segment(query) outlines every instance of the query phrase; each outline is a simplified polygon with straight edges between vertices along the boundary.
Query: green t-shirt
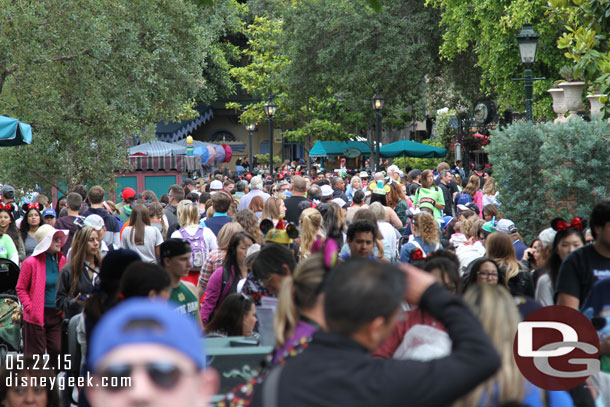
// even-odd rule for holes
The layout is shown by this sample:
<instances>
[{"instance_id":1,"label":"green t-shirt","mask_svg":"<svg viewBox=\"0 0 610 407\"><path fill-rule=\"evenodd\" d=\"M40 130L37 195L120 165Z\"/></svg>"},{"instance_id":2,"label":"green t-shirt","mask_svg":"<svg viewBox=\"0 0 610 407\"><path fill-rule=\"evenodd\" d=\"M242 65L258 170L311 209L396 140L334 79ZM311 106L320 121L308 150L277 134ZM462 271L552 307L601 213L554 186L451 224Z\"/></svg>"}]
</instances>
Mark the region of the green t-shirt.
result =
<instances>
[{"instance_id":1,"label":"green t-shirt","mask_svg":"<svg viewBox=\"0 0 610 407\"><path fill-rule=\"evenodd\" d=\"M415 197L415 205L420 207L429 208L433 210L433 215L436 220L442 217L442 211L434 206L434 202L441 203L439 204L445 205L444 196L442 190L437 186L432 186L431 188L427 188L421 187L417 190Z\"/></svg>"},{"instance_id":2,"label":"green t-shirt","mask_svg":"<svg viewBox=\"0 0 610 407\"><path fill-rule=\"evenodd\" d=\"M10 259L10 257L17 253L17 249L12 239L8 234L4 234L0 239L0 258L6 259Z\"/></svg>"},{"instance_id":3,"label":"green t-shirt","mask_svg":"<svg viewBox=\"0 0 610 407\"><path fill-rule=\"evenodd\" d=\"M200 318L198 314L199 304L197 297L193 294L189 288L181 281L179 286L173 289L170 296L170 300L177 304L176 310L182 314L191 314L195 318Z\"/></svg>"}]
</instances>

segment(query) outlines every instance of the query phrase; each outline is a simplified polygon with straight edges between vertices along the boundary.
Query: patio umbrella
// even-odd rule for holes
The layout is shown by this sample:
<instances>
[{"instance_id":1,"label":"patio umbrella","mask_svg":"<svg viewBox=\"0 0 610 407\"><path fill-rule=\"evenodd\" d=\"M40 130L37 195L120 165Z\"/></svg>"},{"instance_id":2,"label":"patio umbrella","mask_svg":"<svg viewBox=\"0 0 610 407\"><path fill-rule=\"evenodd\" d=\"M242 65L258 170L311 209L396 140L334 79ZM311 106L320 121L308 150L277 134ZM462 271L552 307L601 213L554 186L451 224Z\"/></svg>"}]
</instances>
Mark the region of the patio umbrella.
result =
<instances>
[{"instance_id":1,"label":"patio umbrella","mask_svg":"<svg viewBox=\"0 0 610 407\"><path fill-rule=\"evenodd\" d=\"M193 151L193 155L202 157L201 158L201 160L202 164L206 164L209 159L210 155L208 150L206 146L196 146Z\"/></svg>"},{"instance_id":2,"label":"patio umbrella","mask_svg":"<svg viewBox=\"0 0 610 407\"><path fill-rule=\"evenodd\" d=\"M209 157L207 163L209 165L214 165L216 161L216 151L213 145L208 145L206 147L209 153Z\"/></svg>"},{"instance_id":3,"label":"patio umbrella","mask_svg":"<svg viewBox=\"0 0 610 407\"><path fill-rule=\"evenodd\" d=\"M400 140L380 147L380 153L381 157L390 158L402 156L403 157L428 158L440 158L446 156L446 149L415 142L410 140Z\"/></svg>"},{"instance_id":4,"label":"patio umbrella","mask_svg":"<svg viewBox=\"0 0 610 407\"><path fill-rule=\"evenodd\" d=\"M0 116L0 146L14 146L31 144L32 140L32 132L30 124L20 123L18 119L2 116Z\"/></svg>"},{"instance_id":5,"label":"patio umbrella","mask_svg":"<svg viewBox=\"0 0 610 407\"><path fill-rule=\"evenodd\" d=\"M225 158L225 150L222 145L215 144L214 146L216 153L216 157L215 161L218 163L220 163L224 162Z\"/></svg>"},{"instance_id":6,"label":"patio umbrella","mask_svg":"<svg viewBox=\"0 0 610 407\"><path fill-rule=\"evenodd\" d=\"M230 161L232 157L232 149L229 145L225 144L222 144L222 145L225 150L225 158L224 162L226 163L230 162Z\"/></svg>"}]
</instances>

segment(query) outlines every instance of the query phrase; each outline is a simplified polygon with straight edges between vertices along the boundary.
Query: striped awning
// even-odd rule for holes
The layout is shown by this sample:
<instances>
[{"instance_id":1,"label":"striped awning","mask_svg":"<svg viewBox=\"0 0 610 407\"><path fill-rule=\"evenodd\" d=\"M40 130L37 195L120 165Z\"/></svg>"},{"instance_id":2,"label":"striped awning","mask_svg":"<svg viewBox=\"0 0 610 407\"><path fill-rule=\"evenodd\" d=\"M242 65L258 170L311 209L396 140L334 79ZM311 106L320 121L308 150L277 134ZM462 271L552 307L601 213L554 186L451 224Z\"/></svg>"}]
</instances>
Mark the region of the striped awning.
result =
<instances>
[{"instance_id":1,"label":"striped awning","mask_svg":"<svg viewBox=\"0 0 610 407\"><path fill-rule=\"evenodd\" d=\"M186 154L186 147L182 147L171 143L162 142L155 139L154 141L137 145L129 148L129 155L139 154L143 154L149 156L161 156L178 155L182 155Z\"/></svg>"},{"instance_id":2,"label":"striped awning","mask_svg":"<svg viewBox=\"0 0 610 407\"><path fill-rule=\"evenodd\" d=\"M158 140L166 142L175 142L186 137L189 134L211 119L214 115L211 107L206 105L198 105L195 110L199 111L199 116L192 120L184 120L178 123L172 122L159 122L156 127L156 136Z\"/></svg>"},{"instance_id":3,"label":"striped awning","mask_svg":"<svg viewBox=\"0 0 610 407\"><path fill-rule=\"evenodd\" d=\"M156 157L135 155L137 156L129 156L129 171L172 171L187 172L199 170L201 169L201 158L197 156L157 156Z\"/></svg>"}]
</instances>

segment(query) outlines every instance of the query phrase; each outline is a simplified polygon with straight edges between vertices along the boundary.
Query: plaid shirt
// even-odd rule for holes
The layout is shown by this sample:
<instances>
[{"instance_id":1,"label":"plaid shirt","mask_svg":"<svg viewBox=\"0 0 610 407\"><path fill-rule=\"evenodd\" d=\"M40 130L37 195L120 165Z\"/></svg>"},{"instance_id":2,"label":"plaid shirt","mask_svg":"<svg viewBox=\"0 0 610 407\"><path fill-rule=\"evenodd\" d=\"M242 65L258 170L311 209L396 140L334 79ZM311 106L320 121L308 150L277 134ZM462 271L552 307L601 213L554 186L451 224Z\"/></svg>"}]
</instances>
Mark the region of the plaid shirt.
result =
<instances>
[{"instance_id":1,"label":"plaid shirt","mask_svg":"<svg viewBox=\"0 0 610 407\"><path fill-rule=\"evenodd\" d=\"M198 286L202 287L205 292L209 279L212 273L217 269L222 266L225 258L226 252L227 251L219 249L215 249L208 253L200 271Z\"/></svg>"}]
</instances>

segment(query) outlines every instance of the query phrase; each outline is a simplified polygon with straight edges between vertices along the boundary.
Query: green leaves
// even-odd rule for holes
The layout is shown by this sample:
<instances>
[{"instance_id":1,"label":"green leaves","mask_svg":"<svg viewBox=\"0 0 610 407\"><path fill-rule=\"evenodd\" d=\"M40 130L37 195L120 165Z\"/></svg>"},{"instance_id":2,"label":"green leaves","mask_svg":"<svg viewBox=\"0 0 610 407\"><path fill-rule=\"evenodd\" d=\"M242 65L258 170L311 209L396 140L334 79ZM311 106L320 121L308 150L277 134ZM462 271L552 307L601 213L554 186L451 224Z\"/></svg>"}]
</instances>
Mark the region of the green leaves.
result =
<instances>
[{"instance_id":1,"label":"green leaves","mask_svg":"<svg viewBox=\"0 0 610 407\"><path fill-rule=\"evenodd\" d=\"M33 125L34 140L32 146L0 149L0 159L3 163L4 178L24 187L58 185L62 182L69 187L77 183L101 183L110 188L114 183L114 171L122 168L126 160L126 146L132 137L150 134L150 125L159 121L194 117L194 99L207 102L228 87L228 72L222 73L224 57L214 43L220 34L225 32L235 12L230 9L230 2L218 2L214 7L198 8L191 0L155 1L133 0L80 0L69 8L60 0L51 0L42 2L2 2L0 9L0 79L0 111ZM211 71L215 73L215 82L208 80L206 76Z\"/></svg>"},{"instance_id":2,"label":"green leaves","mask_svg":"<svg viewBox=\"0 0 610 407\"><path fill-rule=\"evenodd\" d=\"M610 153L610 126L607 122L596 120L589 122L578 120L571 120L566 124L545 123L536 125L520 122L514 124L502 130L492 131L491 142L485 149L494 165L494 177L500 188L501 210L505 217L518 221L520 230L525 231L528 240L533 238L535 232L546 226L553 217L560 216L570 218L576 215L588 217L593 205L610 194L610 187L607 182L607 175L610 171L610 162L606 159Z\"/></svg>"}]
</instances>

